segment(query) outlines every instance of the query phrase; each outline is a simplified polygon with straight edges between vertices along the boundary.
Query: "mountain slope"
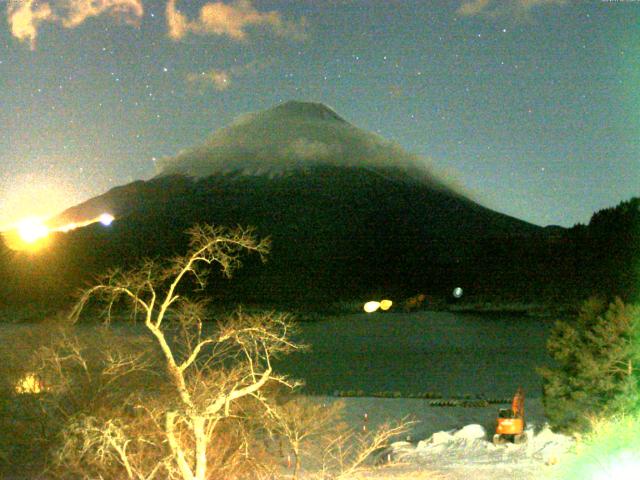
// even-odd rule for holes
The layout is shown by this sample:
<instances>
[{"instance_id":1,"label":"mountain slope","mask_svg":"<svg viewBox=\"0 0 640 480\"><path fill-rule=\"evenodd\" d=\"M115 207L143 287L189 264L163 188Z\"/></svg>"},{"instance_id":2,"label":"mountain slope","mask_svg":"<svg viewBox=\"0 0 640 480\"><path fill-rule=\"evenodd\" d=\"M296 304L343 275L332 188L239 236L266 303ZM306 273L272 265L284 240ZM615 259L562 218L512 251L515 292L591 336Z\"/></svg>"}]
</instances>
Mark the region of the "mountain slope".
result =
<instances>
[{"instance_id":1,"label":"mountain slope","mask_svg":"<svg viewBox=\"0 0 640 480\"><path fill-rule=\"evenodd\" d=\"M404 291L451 287L456 279L470 276L460 271L476 262L478 242L489 239L537 236L538 228L479 206L459 196L420 185L394 182L376 172L356 168L318 166L296 174L274 178L240 175L214 175L200 179L190 179L181 175L167 176L118 188L65 212L65 217L72 219L111 210L117 219L108 234L94 228L93 234L102 236L100 257L86 256L82 252L91 250L89 231L74 232L69 238L78 237L81 241L77 256L92 270L100 270L115 263L128 264L143 256L168 256L183 249L186 242L182 232L196 222L206 222L221 225L251 225L257 227L259 234L272 236L273 249L266 266L251 265L238 275L242 278L256 276L243 291L259 297L288 297L321 296L330 291L339 297L378 289Z\"/></svg>"},{"instance_id":2,"label":"mountain slope","mask_svg":"<svg viewBox=\"0 0 640 480\"><path fill-rule=\"evenodd\" d=\"M380 138L356 128L324 105L288 102L269 110L248 116L215 133L207 143L164 161L159 175L151 180L135 182L112 190L65 211L53 221L58 224L81 221L110 211L117 219L109 230L91 226L59 237L52 248L70 264L59 268L80 278L115 265L129 265L144 256L166 257L185 249L184 230L196 222L257 227L259 234L273 238L273 250L265 267L249 262L234 284L240 296L260 298L319 298L329 294L339 297L379 290L403 292L447 290L455 284L488 285L477 266L489 249L499 265L498 239L529 239L544 236L544 229L482 207L450 188L430 170L421 159ZM509 245L506 263L513 264L511 256L519 254Z\"/></svg>"}]
</instances>

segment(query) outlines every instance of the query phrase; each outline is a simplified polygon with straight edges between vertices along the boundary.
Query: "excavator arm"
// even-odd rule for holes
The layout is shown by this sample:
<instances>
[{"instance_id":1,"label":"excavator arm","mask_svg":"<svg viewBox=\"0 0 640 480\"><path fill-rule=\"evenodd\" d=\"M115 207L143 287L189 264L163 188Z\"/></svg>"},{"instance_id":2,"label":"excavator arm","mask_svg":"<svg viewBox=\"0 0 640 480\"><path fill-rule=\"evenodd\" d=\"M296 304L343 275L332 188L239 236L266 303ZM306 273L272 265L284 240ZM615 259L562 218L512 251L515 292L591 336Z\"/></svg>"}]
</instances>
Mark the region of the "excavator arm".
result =
<instances>
[{"instance_id":1,"label":"excavator arm","mask_svg":"<svg viewBox=\"0 0 640 480\"><path fill-rule=\"evenodd\" d=\"M521 387L519 387L512 401L512 410L514 418L524 418L524 393Z\"/></svg>"}]
</instances>

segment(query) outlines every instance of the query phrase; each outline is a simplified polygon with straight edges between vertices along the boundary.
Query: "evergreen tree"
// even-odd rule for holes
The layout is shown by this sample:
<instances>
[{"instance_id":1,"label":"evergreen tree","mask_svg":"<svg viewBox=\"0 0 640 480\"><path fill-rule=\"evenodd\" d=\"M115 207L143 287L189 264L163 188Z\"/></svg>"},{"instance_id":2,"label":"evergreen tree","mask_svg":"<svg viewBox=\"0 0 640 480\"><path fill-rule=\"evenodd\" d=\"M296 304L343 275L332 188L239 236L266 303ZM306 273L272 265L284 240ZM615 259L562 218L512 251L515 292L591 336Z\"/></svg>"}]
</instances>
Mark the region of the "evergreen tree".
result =
<instances>
[{"instance_id":1,"label":"evergreen tree","mask_svg":"<svg viewBox=\"0 0 640 480\"><path fill-rule=\"evenodd\" d=\"M609 305L601 299L592 298L584 303L577 317L570 321L558 321L552 331L546 347L554 360L553 366L538 369L544 380L543 399L546 416L554 428L567 431L581 431L589 429L589 417L606 417L623 412L635 412L640 405L640 307L626 304L617 298Z\"/></svg>"}]
</instances>

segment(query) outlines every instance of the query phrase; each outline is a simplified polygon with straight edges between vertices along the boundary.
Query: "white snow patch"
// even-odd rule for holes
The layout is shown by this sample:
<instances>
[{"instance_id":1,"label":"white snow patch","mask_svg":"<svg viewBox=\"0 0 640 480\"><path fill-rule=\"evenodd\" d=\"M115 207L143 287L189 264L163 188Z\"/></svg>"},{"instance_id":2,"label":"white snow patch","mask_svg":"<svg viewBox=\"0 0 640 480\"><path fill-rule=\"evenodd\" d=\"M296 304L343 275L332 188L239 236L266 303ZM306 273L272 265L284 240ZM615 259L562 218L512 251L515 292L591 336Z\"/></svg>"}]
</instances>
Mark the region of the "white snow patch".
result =
<instances>
[{"instance_id":1,"label":"white snow patch","mask_svg":"<svg viewBox=\"0 0 640 480\"><path fill-rule=\"evenodd\" d=\"M483 427L472 423L456 431L442 431L434 433L431 437L414 445L407 442L397 442L391 445L394 458L401 461L414 463L424 466L451 467L475 465L524 464L552 464L557 462L559 458L570 450L574 443L572 438L552 432L546 425L539 433L535 434L533 427L526 428L527 441L522 444L507 443L502 445L495 445L486 438L486 433Z\"/></svg>"},{"instance_id":2,"label":"white snow patch","mask_svg":"<svg viewBox=\"0 0 640 480\"><path fill-rule=\"evenodd\" d=\"M442 432L437 432L433 434L430 438L428 442L434 445L447 444L453 441L454 439L453 435L448 432L440 431ZM419 442L422 443L424 442Z\"/></svg>"},{"instance_id":3,"label":"white snow patch","mask_svg":"<svg viewBox=\"0 0 640 480\"><path fill-rule=\"evenodd\" d=\"M469 440L482 439L486 438L486 433L485 428L478 424L470 424L455 432L453 435L456 438L464 438Z\"/></svg>"}]
</instances>

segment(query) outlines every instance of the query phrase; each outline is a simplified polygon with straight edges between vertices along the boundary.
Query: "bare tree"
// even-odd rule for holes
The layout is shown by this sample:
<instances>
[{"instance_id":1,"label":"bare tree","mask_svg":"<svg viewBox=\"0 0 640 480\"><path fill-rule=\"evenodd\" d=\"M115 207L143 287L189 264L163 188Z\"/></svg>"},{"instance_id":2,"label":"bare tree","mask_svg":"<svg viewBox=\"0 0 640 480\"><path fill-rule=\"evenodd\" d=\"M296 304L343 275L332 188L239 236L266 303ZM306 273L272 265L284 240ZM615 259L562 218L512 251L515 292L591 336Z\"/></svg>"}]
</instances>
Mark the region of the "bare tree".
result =
<instances>
[{"instance_id":1,"label":"bare tree","mask_svg":"<svg viewBox=\"0 0 640 480\"><path fill-rule=\"evenodd\" d=\"M344 406L343 402L333 402L321 405L316 402L301 397L297 397L277 404L271 416L272 422L270 426L274 433L286 441L294 456L292 479L297 479L301 473L303 454L312 457L316 456L321 458L323 454L323 440L329 432L338 436L347 427L340 422L342 410Z\"/></svg>"},{"instance_id":2,"label":"bare tree","mask_svg":"<svg viewBox=\"0 0 640 480\"><path fill-rule=\"evenodd\" d=\"M373 431L361 432L349 428L331 432L324 437L323 441L324 445L321 471L313 477L323 480L345 480L350 479L367 468L367 462L371 457L384 451L393 439L407 432L416 422L405 418L394 424L384 423Z\"/></svg>"},{"instance_id":3,"label":"bare tree","mask_svg":"<svg viewBox=\"0 0 640 480\"><path fill-rule=\"evenodd\" d=\"M358 473L364 470L366 462L373 455L382 451L389 446L391 440L407 432L414 423L406 418L393 425L385 423L372 432L362 433L350 431L345 434L334 437L330 442L325 455L325 464L330 472L332 463L335 473L330 474L329 478L340 480L352 478Z\"/></svg>"},{"instance_id":4,"label":"bare tree","mask_svg":"<svg viewBox=\"0 0 640 480\"><path fill-rule=\"evenodd\" d=\"M352 478L367 468L367 462L388 447L391 441L409 430L417 422L404 418L394 424L385 423L372 431L357 431L342 420L342 416L345 404L341 401L332 401L322 404L304 397L294 397L288 401L278 403L272 417L274 431L286 440L295 458L291 479L300 478L304 459L310 462L306 469L308 478L322 480L344 480Z\"/></svg>"},{"instance_id":5,"label":"bare tree","mask_svg":"<svg viewBox=\"0 0 640 480\"><path fill-rule=\"evenodd\" d=\"M77 321L92 298L106 303L109 320L113 305L127 299L142 318L144 329L150 334L161 353L164 373L173 393L162 405L149 403L139 405L157 425L162 434L160 440L129 437L126 427L113 418L100 421L84 418L74 424L75 438L80 439L86 454L90 452L100 461L111 461L122 468L127 478L148 480L158 476L188 480L204 480L211 477L209 458L216 433L225 428L225 420L238 417L243 413L235 407L242 400L251 400L269 415L271 399L264 393L266 385L276 383L293 389L295 383L273 372L272 357L300 348L289 339L292 325L287 315L271 313L249 314L240 311L214 326L205 323L207 309L204 302L191 299L183 292L185 282L203 290L211 266L218 266L224 275L229 276L239 267L241 254L248 251L264 257L270 248L268 240L258 240L251 229L229 229L200 225L188 230L191 239L189 251L166 264L149 261L130 271L113 270L94 286L83 292L71 314L72 320ZM163 450L153 465L136 464L135 442ZM244 442L242 451L247 459L251 454L248 443Z\"/></svg>"}]
</instances>

